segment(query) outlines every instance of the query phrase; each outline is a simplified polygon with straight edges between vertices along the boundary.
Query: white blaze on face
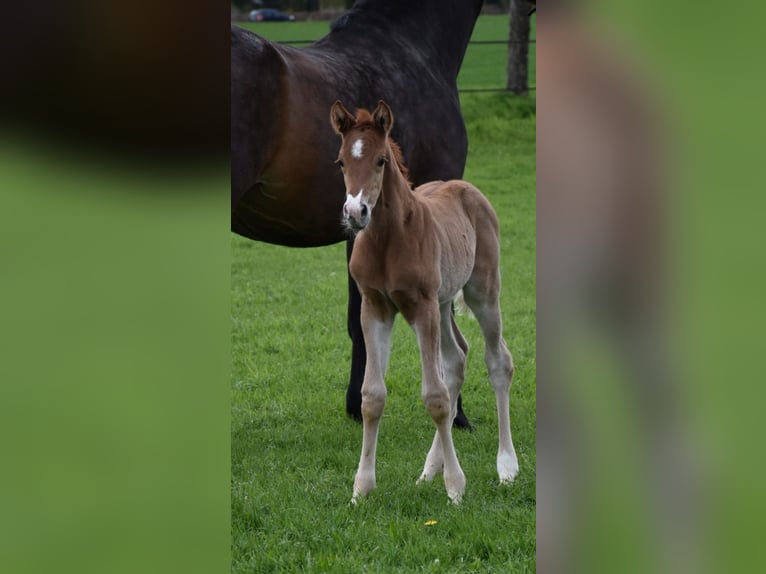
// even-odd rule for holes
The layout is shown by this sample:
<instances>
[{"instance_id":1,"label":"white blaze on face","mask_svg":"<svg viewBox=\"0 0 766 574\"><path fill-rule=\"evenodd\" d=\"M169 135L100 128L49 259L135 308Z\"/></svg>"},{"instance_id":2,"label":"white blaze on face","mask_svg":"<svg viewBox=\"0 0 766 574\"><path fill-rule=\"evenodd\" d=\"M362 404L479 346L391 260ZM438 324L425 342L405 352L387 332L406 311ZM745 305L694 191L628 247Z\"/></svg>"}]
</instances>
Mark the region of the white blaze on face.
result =
<instances>
[{"instance_id":1,"label":"white blaze on face","mask_svg":"<svg viewBox=\"0 0 766 574\"><path fill-rule=\"evenodd\" d=\"M351 153L354 158L358 159L362 158L363 154L363 143L361 139L357 139L353 144L351 149Z\"/></svg>"}]
</instances>

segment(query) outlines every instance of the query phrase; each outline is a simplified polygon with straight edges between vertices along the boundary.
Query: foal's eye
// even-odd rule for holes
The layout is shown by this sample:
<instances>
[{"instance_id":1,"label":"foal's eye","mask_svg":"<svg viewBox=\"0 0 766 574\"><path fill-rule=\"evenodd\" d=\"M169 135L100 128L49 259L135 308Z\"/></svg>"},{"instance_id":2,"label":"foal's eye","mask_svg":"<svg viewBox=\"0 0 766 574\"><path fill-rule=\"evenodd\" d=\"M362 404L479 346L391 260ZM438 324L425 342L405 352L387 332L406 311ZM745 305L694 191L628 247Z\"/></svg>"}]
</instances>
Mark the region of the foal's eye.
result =
<instances>
[{"instance_id":1,"label":"foal's eye","mask_svg":"<svg viewBox=\"0 0 766 574\"><path fill-rule=\"evenodd\" d=\"M383 167L383 166L386 162L385 158L380 158L377 162L377 166L379 167Z\"/></svg>"}]
</instances>

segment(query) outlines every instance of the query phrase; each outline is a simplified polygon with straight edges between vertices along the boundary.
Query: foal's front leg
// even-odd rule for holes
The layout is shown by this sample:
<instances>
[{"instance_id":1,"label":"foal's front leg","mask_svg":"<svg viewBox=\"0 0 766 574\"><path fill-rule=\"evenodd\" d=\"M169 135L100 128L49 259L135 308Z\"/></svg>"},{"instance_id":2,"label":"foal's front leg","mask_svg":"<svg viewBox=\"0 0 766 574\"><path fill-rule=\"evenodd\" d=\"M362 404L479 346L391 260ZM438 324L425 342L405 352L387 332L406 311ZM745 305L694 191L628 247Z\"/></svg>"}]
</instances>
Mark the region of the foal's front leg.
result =
<instances>
[{"instance_id":1,"label":"foal's front leg","mask_svg":"<svg viewBox=\"0 0 766 574\"><path fill-rule=\"evenodd\" d=\"M356 503L359 496L365 496L376 487L375 461L378 430L386 399L386 389L384 381L390 350L390 339L395 315L382 306L376 306L364 296L362 303L361 321L367 353L367 361L362 389L363 442L360 460L354 483L352 503Z\"/></svg>"}]
</instances>

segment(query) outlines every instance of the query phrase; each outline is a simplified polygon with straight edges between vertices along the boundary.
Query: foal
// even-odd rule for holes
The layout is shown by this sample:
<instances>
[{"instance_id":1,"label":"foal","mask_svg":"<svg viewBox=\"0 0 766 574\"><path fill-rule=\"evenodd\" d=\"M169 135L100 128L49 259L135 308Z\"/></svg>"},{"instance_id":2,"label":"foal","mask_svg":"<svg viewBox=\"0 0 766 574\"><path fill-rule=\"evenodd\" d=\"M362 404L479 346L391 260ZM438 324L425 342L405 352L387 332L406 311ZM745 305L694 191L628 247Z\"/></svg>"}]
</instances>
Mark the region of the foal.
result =
<instances>
[{"instance_id":1,"label":"foal","mask_svg":"<svg viewBox=\"0 0 766 574\"><path fill-rule=\"evenodd\" d=\"M518 471L518 460L512 442L509 418L509 392L513 371L512 359L503 339L499 300L499 244L497 219L490 203L475 187L465 181L431 182L411 190L398 146L388 137L395 119L389 106L381 100L372 114L360 109L355 117L338 101L331 107L331 124L343 139L337 162L343 171L347 195L343 210L343 223L357 236L349 268L362 294L361 322L367 350L367 363L362 390L363 444L359 466L355 477L352 503L375 488L375 457L378 429L386 398L384 379L390 350L390 339L396 313L400 312L417 333L422 365L422 399L437 428L420 480L429 480L442 471L448 496L455 504L462 499L466 479L458 461L451 433L457 398L464 379L467 344L451 315L451 302L460 290L480 324L486 344L485 359L497 402L499 433L497 469L501 483L512 481Z\"/></svg>"}]
</instances>

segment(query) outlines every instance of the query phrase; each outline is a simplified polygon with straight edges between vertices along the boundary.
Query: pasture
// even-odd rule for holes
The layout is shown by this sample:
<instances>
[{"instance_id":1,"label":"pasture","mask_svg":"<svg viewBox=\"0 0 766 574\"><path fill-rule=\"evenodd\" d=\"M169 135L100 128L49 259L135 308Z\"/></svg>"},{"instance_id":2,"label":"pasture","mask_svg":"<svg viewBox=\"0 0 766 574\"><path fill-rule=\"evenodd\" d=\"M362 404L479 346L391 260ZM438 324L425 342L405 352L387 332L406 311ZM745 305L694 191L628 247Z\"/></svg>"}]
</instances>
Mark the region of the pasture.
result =
<instances>
[{"instance_id":1,"label":"pasture","mask_svg":"<svg viewBox=\"0 0 766 574\"><path fill-rule=\"evenodd\" d=\"M503 93L469 94L461 96L470 142L466 177L486 194L497 211L501 227L502 304L505 337L517 367L511 394L511 426L521 468L513 485L500 487L495 468L497 429L494 396L484 366L482 340L476 320L459 316L458 322L471 347L463 392L465 411L477 430L454 433L457 452L468 481L462 505L449 506L440 476L429 484L415 485L435 430L420 398L420 361L415 336L400 316L396 321L387 380L388 398L378 441L377 489L355 508L349 502L361 444L362 426L346 417L343 407L352 347L346 332L347 277L344 244L312 249L292 249L253 242L232 234L232 300L231 523L233 572L310 571L369 572L534 571L535 556L535 99L519 100ZM469 46L459 82L462 88L504 85L505 47L501 45ZM316 38L327 32L328 22L251 25L261 35L282 40ZM497 39L507 37L507 16L481 16L474 33L474 39ZM532 49L531 84L534 80L534 53Z\"/></svg>"}]
</instances>

